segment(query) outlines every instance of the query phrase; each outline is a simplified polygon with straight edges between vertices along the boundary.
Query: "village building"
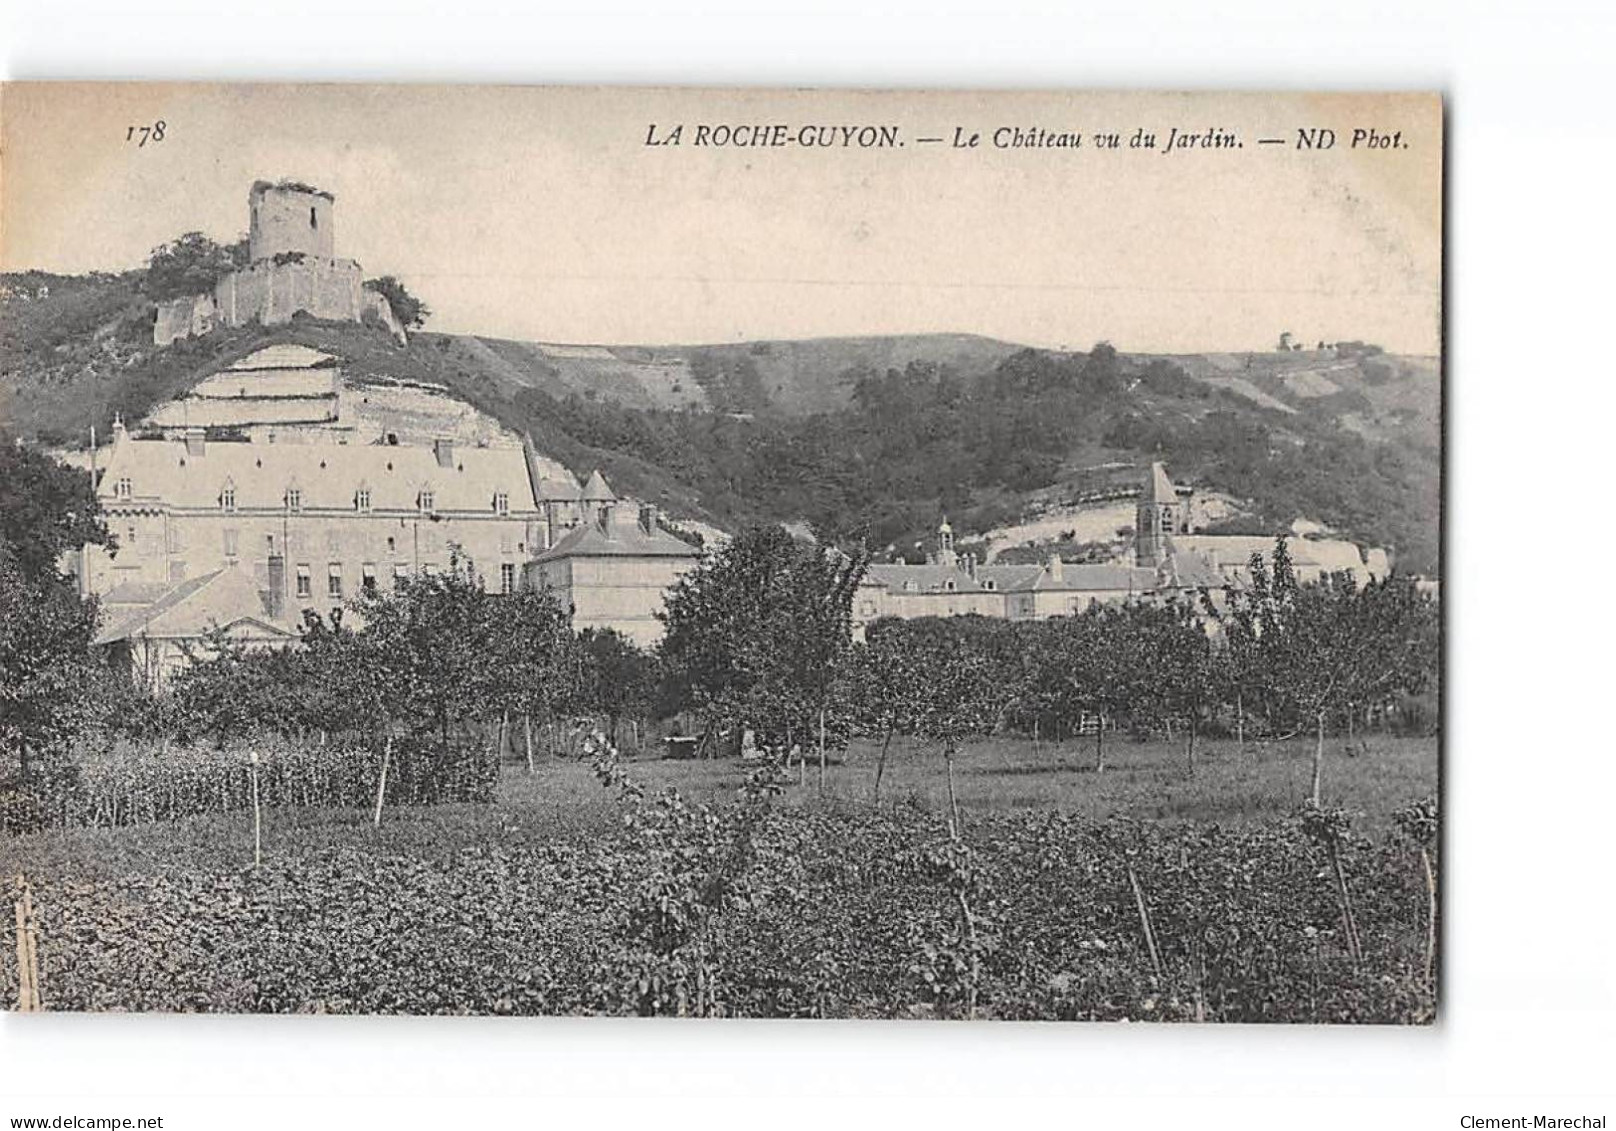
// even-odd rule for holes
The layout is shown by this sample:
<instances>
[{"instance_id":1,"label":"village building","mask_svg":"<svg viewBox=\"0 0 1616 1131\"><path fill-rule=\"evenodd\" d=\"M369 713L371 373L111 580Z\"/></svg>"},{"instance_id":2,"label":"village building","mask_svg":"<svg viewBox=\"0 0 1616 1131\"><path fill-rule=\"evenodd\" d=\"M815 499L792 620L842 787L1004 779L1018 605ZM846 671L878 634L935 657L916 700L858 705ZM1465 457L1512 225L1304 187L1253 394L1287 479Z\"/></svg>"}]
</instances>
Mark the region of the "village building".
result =
<instances>
[{"instance_id":1,"label":"village building","mask_svg":"<svg viewBox=\"0 0 1616 1131\"><path fill-rule=\"evenodd\" d=\"M659 617L668 591L700 560L701 551L663 528L655 506L641 506L636 517L618 517L621 508L602 475L596 470L581 492L584 521L527 565L526 583L528 587L552 591L564 609L570 610L574 629L613 629L643 648L659 643L665 629Z\"/></svg>"},{"instance_id":2,"label":"village building","mask_svg":"<svg viewBox=\"0 0 1616 1131\"><path fill-rule=\"evenodd\" d=\"M1138 495L1131 559L1097 563L1066 563L1057 551L1042 564L977 564L974 555L956 553L952 526L945 519L938 531L938 547L925 564L877 563L870 565L854 599L853 618L855 635L861 637L868 624L883 617L908 618L973 614L1017 620L1039 620L1080 613L1096 604L1216 593L1247 583L1252 555L1271 556L1274 538L1192 533L1190 523L1192 489L1172 484L1162 463L1152 463ZM1385 550L1372 549L1366 555L1350 541L1296 537L1287 543L1298 579L1307 584L1327 574L1347 573L1360 585L1385 576L1389 567Z\"/></svg>"},{"instance_id":3,"label":"village building","mask_svg":"<svg viewBox=\"0 0 1616 1131\"><path fill-rule=\"evenodd\" d=\"M165 691L176 672L207 652L207 639L217 631L230 641L249 647L283 647L299 639L276 607L273 590L262 585L237 564L214 571L173 586L155 586L129 581L108 593L102 605L104 626L93 643L106 649L111 665L156 692Z\"/></svg>"}]
</instances>

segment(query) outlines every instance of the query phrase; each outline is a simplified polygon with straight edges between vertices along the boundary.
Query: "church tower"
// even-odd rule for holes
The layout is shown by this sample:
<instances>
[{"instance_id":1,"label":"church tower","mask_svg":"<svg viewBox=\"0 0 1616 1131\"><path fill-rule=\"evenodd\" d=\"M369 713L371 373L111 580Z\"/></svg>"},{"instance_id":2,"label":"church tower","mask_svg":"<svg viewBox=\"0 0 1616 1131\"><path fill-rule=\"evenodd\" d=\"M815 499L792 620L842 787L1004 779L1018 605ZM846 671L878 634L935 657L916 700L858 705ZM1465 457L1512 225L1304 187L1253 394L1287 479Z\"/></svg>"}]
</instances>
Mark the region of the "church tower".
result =
<instances>
[{"instance_id":1,"label":"church tower","mask_svg":"<svg viewBox=\"0 0 1616 1131\"><path fill-rule=\"evenodd\" d=\"M1177 493L1161 462L1154 462L1144 484L1136 510L1135 537L1136 565L1143 567L1157 567L1165 561L1171 549L1171 536L1185 530L1185 509L1178 499Z\"/></svg>"},{"instance_id":2,"label":"church tower","mask_svg":"<svg viewBox=\"0 0 1616 1131\"><path fill-rule=\"evenodd\" d=\"M936 564L950 568L957 568L958 561L954 546L954 534L951 526L945 517L938 529L939 541Z\"/></svg>"}]
</instances>

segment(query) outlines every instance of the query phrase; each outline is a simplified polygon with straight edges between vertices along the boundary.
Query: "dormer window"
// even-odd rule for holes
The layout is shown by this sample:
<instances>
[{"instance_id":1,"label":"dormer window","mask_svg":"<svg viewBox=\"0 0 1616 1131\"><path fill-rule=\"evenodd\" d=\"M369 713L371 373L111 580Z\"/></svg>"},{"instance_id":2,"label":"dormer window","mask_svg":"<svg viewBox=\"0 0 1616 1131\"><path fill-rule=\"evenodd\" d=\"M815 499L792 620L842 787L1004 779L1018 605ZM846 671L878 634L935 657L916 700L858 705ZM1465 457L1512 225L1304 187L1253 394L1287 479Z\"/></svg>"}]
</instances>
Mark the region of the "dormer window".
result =
<instances>
[{"instance_id":1,"label":"dormer window","mask_svg":"<svg viewBox=\"0 0 1616 1131\"><path fill-rule=\"evenodd\" d=\"M287 489L284 496L285 506L288 511L295 512L301 511L303 506L302 491L298 488L293 487Z\"/></svg>"},{"instance_id":2,"label":"dormer window","mask_svg":"<svg viewBox=\"0 0 1616 1131\"><path fill-rule=\"evenodd\" d=\"M228 483L222 488L219 499L220 506L223 511L234 512L237 507L234 484Z\"/></svg>"},{"instance_id":3,"label":"dormer window","mask_svg":"<svg viewBox=\"0 0 1616 1131\"><path fill-rule=\"evenodd\" d=\"M996 588L996 583L991 580L984 580L981 585L985 591L994 591Z\"/></svg>"},{"instance_id":4,"label":"dormer window","mask_svg":"<svg viewBox=\"0 0 1616 1131\"><path fill-rule=\"evenodd\" d=\"M126 500L132 498L132 480L128 477L121 477L116 482L114 488L114 494L116 498Z\"/></svg>"},{"instance_id":5,"label":"dormer window","mask_svg":"<svg viewBox=\"0 0 1616 1131\"><path fill-rule=\"evenodd\" d=\"M424 489L419 492L417 503L419 512L431 514L435 509L435 504L434 493L428 489Z\"/></svg>"},{"instance_id":6,"label":"dormer window","mask_svg":"<svg viewBox=\"0 0 1616 1131\"><path fill-rule=\"evenodd\" d=\"M951 579L945 582L945 590L949 592L954 592L956 589L956 582Z\"/></svg>"},{"instance_id":7,"label":"dormer window","mask_svg":"<svg viewBox=\"0 0 1616 1131\"><path fill-rule=\"evenodd\" d=\"M502 515L508 514L509 510L509 497L507 493L503 492L497 492L493 498L493 508L495 513Z\"/></svg>"},{"instance_id":8,"label":"dormer window","mask_svg":"<svg viewBox=\"0 0 1616 1131\"><path fill-rule=\"evenodd\" d=\"M356 511L362 513L366 513L370 512L372 508L371 499L371 491L366 487L361 487L356 491L354 503Z\"/></svg>"}]
</instances>

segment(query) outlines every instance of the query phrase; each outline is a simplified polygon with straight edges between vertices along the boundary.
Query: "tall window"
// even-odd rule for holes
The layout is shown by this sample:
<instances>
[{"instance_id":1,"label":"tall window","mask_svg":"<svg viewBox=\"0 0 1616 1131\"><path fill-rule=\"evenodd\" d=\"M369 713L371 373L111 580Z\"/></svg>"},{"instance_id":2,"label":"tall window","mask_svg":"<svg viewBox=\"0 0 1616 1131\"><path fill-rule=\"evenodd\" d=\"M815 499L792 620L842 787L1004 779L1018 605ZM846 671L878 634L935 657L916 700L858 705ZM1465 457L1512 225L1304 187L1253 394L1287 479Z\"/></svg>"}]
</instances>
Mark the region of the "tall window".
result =
<instances>
[{"instance_id":1,"label":"tall window","mask_svg":"<svg viewBox=\"0 0 1616 1131\"><path fill-rule=\"evenodd\" d=\"M424 513L432 513L435 508L434 493L430 490L422 490L418 496L418 509Z\"/></svg>"},{"instance_id":2,"label":"tall window","mask_svg":"<svg viewBox=\"0 0 1616 1131\"><path fill-rule=\"evenodd\" d=\"M408 577L409 572L407 564L402 563L394 563L393 567L393 584L395 589L399 588L404 580Z\"/></svg>"},{"instance_id":3,"label":"tall window","mask_svg":"<svg viewBox=\"0 0 1616 1131\"><path fill-rule=\"evenodd\" d=\"M377 589L376 568L373 563L363 563L362 568L362 588L367 592L373 592Z\"/></svg>"},{"instance_id":4,"label":"tall window","mask_svg":"<svg viewBox=\"0 0 1616 1131\"><path fill-rule=\"evenodd\" d=\"M128 499L132 497L132 480L128 477L121 477L116 481L114 492L115 496L120 499Z\"/></svg>"},{"instance_id":5,"label":"tall window","mask_svg":"<svg viewBox=\"0 0 1616 1131\"><path fill-rule=\"evenodd\" d=\"M220 503L221 509L227 512L234 512L237 505L235 487L231 484L226 484L220 492Z\"/></svg>"},{"instance_id":6,"label":"tall window","mask_svg":"<svg viewBox=\"0 0 1616 1131\"><path fill-rule=\"evenodd\" d=\"M296 597L301 598L312 598L312 582L310 566L306 563L299 563L296 567Z\"/></svg>"},{"instance_id":7,"label":"tall window","mask_svg":"<svg viewBox=\"0 0 1616 1131\"><path fill-rule=\"evenodd\" d=\"M238 553L238 531L233 528L226 528L222 531L223 541L223 551L226 557L235 557Z\"/></svg>"},{"instance_id":8,"label":"tall window","mask_svg":"<svg viewBox=\"0 0 1616 1131\"><path fill-rule=\"evenodd\" d=\"M499 492L494 495L493 504L495 513L502 515L508 514L509 509L509 497L507 493L503 492Z\"/></svg>"},{"instance_id":9,"label":"tall window","mask_svg":"<svg viewBox=\"0 0 1616 1131\"><path fill-rule=\"evenodd\" d=\"M500 568L501 580L501 593L509 595L515 591L515 563L502 563Z\"/></svg>"},{"instance_id":10,"label":"tall window","mask_svg":"<svg viewBox=\"0 0 1616 1131\"><path fill-rule=\"evenodd\" d=\"M390 536L386 540L387 553L390 555L396 552L396 541L394 537Z\"/></svg>"},{"instance_id":11,"label":"tall window","mask_svg":"<svg viewBox=\"0 0 1616 1131\"><path fill-rule=\"evenodd\" d=\"M371 511L371 494L368 488L361 488L356 492L355 499L355 504L356 510L362 513Z\"/></svg>"},{"instance_id":12,"label":"tall window","mask_svg":"<svg viewBox=\"0 0 1616 1131\"><path fill-rule=\"evenodd\" d=\"M302 510L303 502L301 490L297 488L288 488L285 493L285 505L287 510L295 512Z\"/></svg>"},{"instance_id":13,"label":"tall window","mask_svg":"<svg viewBox=\"0 0 1616 1131\"><path fill-rule=\"evenodd\" d=\"M328 567L328 596L335 598L341 598L343 594L343 584L341 564L337 562L331 562Z\"/></svg>"}]
</instances>

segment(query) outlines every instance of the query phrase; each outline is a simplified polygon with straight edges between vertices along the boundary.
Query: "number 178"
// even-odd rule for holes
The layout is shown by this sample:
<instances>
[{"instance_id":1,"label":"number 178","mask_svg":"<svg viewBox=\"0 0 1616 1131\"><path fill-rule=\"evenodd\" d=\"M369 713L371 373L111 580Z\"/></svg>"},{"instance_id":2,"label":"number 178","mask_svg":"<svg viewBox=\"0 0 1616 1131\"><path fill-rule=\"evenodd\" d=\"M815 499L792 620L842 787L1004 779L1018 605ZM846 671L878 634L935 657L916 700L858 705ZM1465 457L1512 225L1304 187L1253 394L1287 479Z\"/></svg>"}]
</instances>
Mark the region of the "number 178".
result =
<instances>
[{"instance_id":1,"label":"number 178","mask_svg":"<svg viewBox=\"0 0 1616 1131\"><path fill-rule=\"evenodd\" d=\"M166 122L162 120L157 120L150 125L130 125L127 130L126 137L126 142L135 142L137 135L139 139L137 147L144 147L148 141L157 142L164 140L166 126Z\"/></svg>"}]
</instances>

